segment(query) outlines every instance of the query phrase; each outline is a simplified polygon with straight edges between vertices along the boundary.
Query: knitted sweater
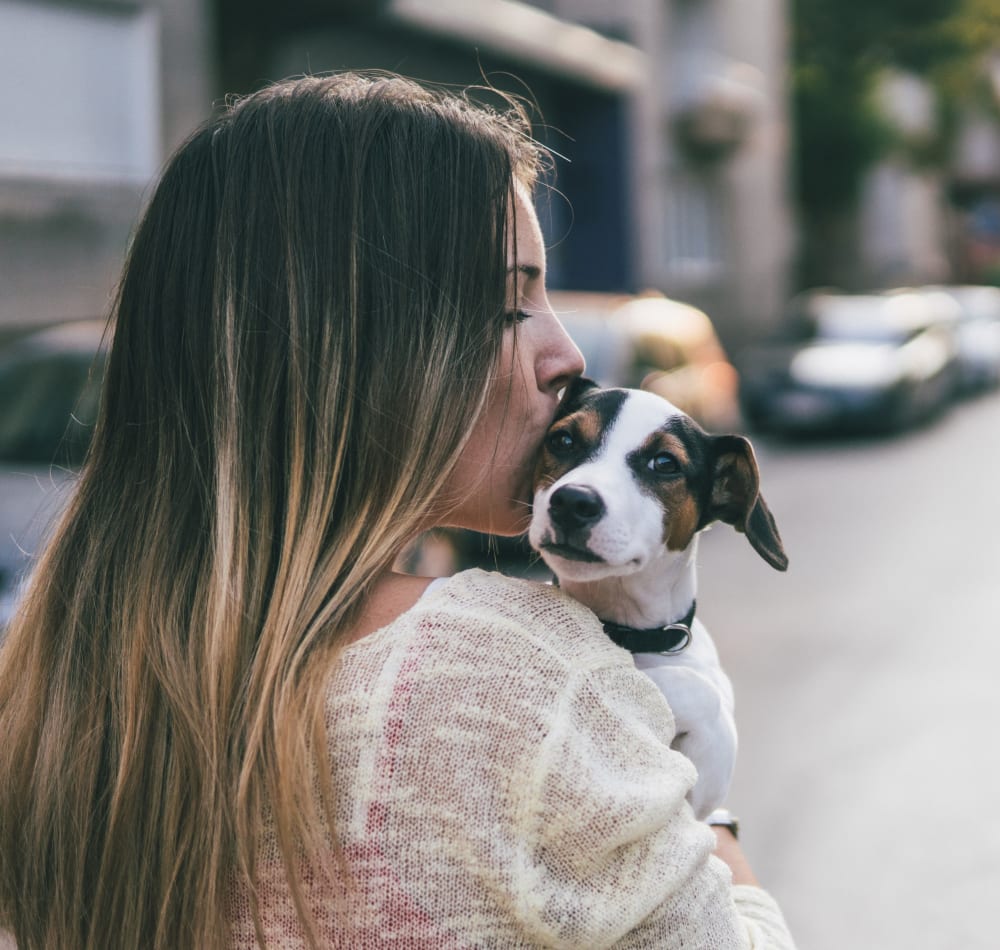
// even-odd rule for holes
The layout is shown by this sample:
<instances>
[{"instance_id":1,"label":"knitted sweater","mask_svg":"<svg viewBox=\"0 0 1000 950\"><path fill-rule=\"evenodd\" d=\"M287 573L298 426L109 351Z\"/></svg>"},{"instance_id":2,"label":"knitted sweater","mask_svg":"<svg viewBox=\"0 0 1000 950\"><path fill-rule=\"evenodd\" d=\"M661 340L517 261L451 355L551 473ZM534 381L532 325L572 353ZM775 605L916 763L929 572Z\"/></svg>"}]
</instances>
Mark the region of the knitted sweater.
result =
<instances>
[{"instance_id":1,"label":"knitted sweater","mask_svg":"<svg viewBox=\"0 0 1000 950\"><path fill-rule=\"evenodd\" d=\"M696 777L691 763L669 747L675 728L669 705L623 651L608 640L595 616L557 588L469 570L442 584L394 622L348 647L330 681L326 711L335 787L335 822L354 886L347 890L306 874L306 888L324 946L361 950L390 947L406 950L457 950L461 948L652 948L789 950L793 945L776 903L760 888L733 886L728 868L711 854L715 835L695 818L684 796ZM272 836L266 833L259 856L258 889L268 947L304 947ZM245 894L237 888L230 907L234 950L258 947Z\"/></svg>"}]
</instances>

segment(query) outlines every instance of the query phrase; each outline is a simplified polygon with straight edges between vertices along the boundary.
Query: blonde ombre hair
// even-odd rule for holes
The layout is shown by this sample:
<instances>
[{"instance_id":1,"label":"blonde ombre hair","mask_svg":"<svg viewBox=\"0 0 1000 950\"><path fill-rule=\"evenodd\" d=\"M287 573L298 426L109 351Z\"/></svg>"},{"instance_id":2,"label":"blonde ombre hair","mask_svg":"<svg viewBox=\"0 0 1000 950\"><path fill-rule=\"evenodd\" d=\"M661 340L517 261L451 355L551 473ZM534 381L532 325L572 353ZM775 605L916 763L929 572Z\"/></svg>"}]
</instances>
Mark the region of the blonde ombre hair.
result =
<instances>
[{"instance_id":1,"label":"blonde ombre hair","mask_svg":"<svg viewBox=\"0 0 1000 950\"><path fill-rule=\"evenodd\" d=\"M434 521L444 483L484 402L505 327L505 252L514 181L532 183L539 155L522 112L508 99L499 111L392 76L344 74L283 82L237 102L191 137L169 163L135 235L113 311L113 337L100 416L74 501L39 563L0 653L0 924L14 934L20 948L212 948L227 941L226 894L234 875L252 887L261 815L272 815L302 926L313 935L301 888L302 856L332 874L325 803L331 794L324 760L323 691L340 644L379 575L420 528Z\"/></svg>"}]
</instances>

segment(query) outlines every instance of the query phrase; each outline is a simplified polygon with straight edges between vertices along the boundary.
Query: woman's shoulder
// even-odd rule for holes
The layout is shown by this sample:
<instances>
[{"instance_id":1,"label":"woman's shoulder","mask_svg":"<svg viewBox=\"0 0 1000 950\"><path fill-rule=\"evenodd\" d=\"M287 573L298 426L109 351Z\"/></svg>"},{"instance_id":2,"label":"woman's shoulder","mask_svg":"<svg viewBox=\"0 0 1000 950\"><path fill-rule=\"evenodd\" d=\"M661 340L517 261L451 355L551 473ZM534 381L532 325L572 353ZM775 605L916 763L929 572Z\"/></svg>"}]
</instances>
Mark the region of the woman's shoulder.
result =
<instances>
[{"instance_id":1,"label":"woman's shoulder","mask_svg":"<svg viewBox=\"0 0 1000 950\"><path fill-rule=\"evenodd\" d=\"M626 654L608 640L599 621L593 613L557 587L545 582L473 569L461 572L434 585L404 618L416 627L433 628L451 625L467 634L473 630L490 637L494 649L526 650L549 654L554 661L580 669L585 666L615 664L627 658Z\"/></svg>"},{"instance_id":2,"label":"woman's shoulder","mask_svg":"<svg viewBox=\"0 0 1000 950\"><path fill-rule=\"evenodd\" d=\"M350 666L391 665L404 654L466 668L487 661L494 669L533 670L538 675L561 678L570 673L632 665L630 655L609 640L595 615L560 589L547 583L472 568L434 583L414 605L379 630L348 645L345 658Z\"/></svg>"},{"instance_id":3,"label":"woman's shoulder","mask_svg":"<svg viewBox=\"0 0 1000 950\"><path fill-rule=\"evenodd\" d=\"M565 615L565 619L586 624L593 616L591 612L551 583L541 580L524 578L473 568L433 581L421 603L429 605L435 602L495 609L498 614L506 616L547 616L555 611Z\"/></svg>"},{"instance_id":4,"label":"woman's shoulder","mask_svg":"<svg viewBox=\"0 0 1000 950\"><path fill-rule=\"evenodd\" d=\"M662 703L662 698L635 669L630 655L608 639L595 615L559 589L543 583L476 570L462 572L441 583L391 623L347 647L331 683L330 702L342 707L363 696L360 708L367 723L378 718L377 709L389 710L403 695L409 712L425 705L450 720L462 709L491 710L490 722L519 721L530 708L541 724L536 732L542 736L565 711L565 703L575 701L587 691L635 694L637 703ZM343 719L343 708L333 717Z\"/></svg>"}]
</instances>

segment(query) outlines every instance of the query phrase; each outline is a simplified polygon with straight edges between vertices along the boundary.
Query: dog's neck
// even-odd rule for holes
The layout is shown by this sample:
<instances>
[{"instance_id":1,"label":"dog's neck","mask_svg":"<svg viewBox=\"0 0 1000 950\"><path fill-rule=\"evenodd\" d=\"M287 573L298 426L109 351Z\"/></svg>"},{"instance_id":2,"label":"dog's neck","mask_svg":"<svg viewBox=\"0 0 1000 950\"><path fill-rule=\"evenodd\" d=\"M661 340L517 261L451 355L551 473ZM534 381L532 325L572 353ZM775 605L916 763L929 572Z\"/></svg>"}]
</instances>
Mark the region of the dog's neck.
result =
<instances>
[{"instance_id":1,"label":"dog's neck","mask_svg":"<svg viewBox=\"0 0 1000 950\"><path fill-rule=\"evenodd\" d=\"M697 536L684 551L666 551L649 562L641 571L622 576L608 577L591 581L577 581L559 578L560 587L576 599L587 606L603 620L638 629L648 629L676 622L687 614L696 596L696 566Z\"/></svg>"}]
</instances>

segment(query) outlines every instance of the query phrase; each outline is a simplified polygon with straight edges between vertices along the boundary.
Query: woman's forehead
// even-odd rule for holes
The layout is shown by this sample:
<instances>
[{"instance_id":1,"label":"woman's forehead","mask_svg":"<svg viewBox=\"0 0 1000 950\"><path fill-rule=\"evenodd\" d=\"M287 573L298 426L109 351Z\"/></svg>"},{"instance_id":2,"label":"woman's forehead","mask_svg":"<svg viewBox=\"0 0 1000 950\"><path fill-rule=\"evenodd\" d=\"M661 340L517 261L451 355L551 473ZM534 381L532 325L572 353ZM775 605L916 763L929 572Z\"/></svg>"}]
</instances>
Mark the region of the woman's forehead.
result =
<instances>
[{"instance_id":1,"label":"woman's forehead","mask_svg":"<svg viewBox=\"0 0 1000 950\"><path fill-rule=\"evenodd\" d=\"M523 185L519 184L515 188L514 202L513 206L514 226L510 231L511 239L508 248L508 257L517 261L518 269L524 271L531 267L540 273L544 273L545 257L545 249L539 223L530 194ZM516 242L516 251L513 243Z\"/></svg>"}]
</instances>

